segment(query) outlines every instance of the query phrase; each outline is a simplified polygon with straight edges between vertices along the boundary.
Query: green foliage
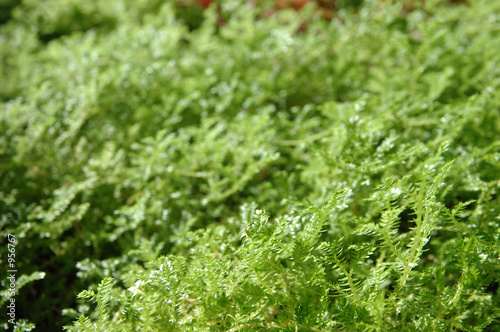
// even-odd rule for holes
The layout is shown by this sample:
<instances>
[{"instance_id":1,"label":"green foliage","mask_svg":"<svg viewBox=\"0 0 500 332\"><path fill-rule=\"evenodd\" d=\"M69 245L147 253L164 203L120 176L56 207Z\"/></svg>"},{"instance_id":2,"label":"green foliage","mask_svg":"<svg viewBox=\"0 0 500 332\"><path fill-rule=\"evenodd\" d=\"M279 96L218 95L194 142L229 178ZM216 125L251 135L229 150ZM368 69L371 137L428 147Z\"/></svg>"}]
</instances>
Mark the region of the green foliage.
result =
<instances>
[{"instance_id":1,"label":"green foliage","mask_svg":"<svg viewBox=\"0 0 500 332\"><path fill-rule=\"evenodd\" d=\"M332 21L324 21L310 6L299 12L283 10L268 16L263 8L250 8L245 1L225 1L220 9L186 8L173 1L69 1L64 7L55 0L6 3L13 9L0 27L0 134L0 227L4 233L16 234L16 268L20 273L16 290L17 330L55 330L64 325L68 331L478 331L499 329L500 213L500 96L499 2L480 0L457 6L429 0L424 8L408 12L398 5L374 1L345 5ZM6 266L7 248L2 246L0 262ZM0 304L9 299L3 290Z\"/></svg>"}]
</instances>

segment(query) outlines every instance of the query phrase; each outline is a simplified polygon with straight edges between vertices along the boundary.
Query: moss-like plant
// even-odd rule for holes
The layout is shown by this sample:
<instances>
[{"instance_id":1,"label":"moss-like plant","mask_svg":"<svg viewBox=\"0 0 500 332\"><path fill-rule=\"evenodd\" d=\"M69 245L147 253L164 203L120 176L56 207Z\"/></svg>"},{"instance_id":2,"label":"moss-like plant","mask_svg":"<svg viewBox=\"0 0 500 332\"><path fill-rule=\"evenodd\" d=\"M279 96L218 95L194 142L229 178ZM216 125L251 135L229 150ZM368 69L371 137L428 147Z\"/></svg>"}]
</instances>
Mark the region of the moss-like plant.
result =
<instances>
[{"instance_id":1,"label":"moss-like plant","mask_svg":"<svg viewBox=\"0 0 500 332\"><path fill-rule=\"evenodd\" d=\"M500 48L500 2L480 0L454 5L435 0L408 12L401 4L373 1L338 8L330 22L310 5L300 11L282 10L269 14L267 5L250 6L246 1L234 0L203 10L173 1L70 1L64 6L53 0L16 3L0 28L0 180L0 226L4 234L16 234L16 265L19 275L15 296L17 329L84 331L443 331L495 331L499 326L500 148ZM0 248L0 265L7 266L7 245ZM2 290L0 304L5 307L10 293ZM2 326L12 328L3 315Z\"/></svg>"}]
</instances>

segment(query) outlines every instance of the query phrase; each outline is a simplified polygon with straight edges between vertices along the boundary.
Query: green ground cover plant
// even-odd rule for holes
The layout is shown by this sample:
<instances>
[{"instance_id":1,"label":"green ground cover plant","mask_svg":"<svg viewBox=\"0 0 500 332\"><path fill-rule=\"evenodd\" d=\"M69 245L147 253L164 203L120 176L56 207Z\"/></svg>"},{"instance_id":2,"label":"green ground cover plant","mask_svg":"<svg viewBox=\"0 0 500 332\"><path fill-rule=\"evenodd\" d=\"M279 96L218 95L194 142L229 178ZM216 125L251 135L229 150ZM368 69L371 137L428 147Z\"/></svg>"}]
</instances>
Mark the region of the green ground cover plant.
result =
<instances>
[{"instance_id":1,"label":"green ground cover plant","mask_svg":"<svg viewBox=\"0 0 500 332\"><path fill-rule=\"evenodd\" d=\"M171 1L89 1L2 1L9 14L0 15L0 225L3 235L16 235L16 326L8 322L7 244L0 247L2 327L15 330L133 331L500 331L500 196L500 1L476 0L460 4L428 0L424 7L409 11L397 3L369 1L339 9L332 20L324 20L311 4L300 11L282 10L269 15L264 4L251 8L246 1L227 0L205 10Z\"/></svg>"}]
</instances>

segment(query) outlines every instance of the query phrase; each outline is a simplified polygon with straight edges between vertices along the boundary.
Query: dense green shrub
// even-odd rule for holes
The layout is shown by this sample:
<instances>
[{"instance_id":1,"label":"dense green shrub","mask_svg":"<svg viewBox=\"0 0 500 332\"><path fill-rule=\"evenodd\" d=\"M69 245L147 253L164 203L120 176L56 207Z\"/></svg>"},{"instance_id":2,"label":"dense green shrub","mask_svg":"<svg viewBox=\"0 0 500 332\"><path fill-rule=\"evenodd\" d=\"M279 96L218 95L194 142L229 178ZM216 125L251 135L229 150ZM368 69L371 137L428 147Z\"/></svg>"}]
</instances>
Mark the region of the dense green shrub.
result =
<instances>
[{"instance_id":1,"label":"dense green shrub","mask_svg":"<svg viewBox=\"0 0 500 332\"><path fill-rule=\"evenodd\" d=\"M462 331L499 330L500 212L500 98L497 92L500 87L500 2L479 0L456 6L428 0L425 10L402 11L400 6L368 0L355 11L340 10L336 18L327 22L309 7L300 12L285 10L267 16L239 1L225 1L219 14L213 7L203 12L179 7L172 1L69 1L63 6L55 0L12 5L11 17L0 27L0 99L0 210L2 231L17 235L16 266L19 273L16 297L18 330L29 330L34 323L41 330L67 329L74 331L222 331L439 330ZM7 245L0 248L2 266L6 266ZM8 301L7 291L2 291L1 306Z\"/></svg>"}]
</instances>

